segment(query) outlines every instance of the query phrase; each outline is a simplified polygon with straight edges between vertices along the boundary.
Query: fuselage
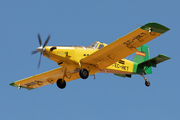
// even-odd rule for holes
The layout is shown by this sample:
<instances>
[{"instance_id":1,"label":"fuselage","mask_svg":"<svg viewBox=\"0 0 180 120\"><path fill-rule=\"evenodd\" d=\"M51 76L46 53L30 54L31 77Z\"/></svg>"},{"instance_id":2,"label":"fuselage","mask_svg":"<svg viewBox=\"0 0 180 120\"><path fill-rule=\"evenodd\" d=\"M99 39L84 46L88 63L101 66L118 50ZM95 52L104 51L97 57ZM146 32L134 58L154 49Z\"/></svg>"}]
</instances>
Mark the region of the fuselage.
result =
<instances>
[{"instance_id":1,"label":"fuselage","mask_svg":"<svg viewBox=\"0 0 180 120\"><path fill-rule=\"evenodd\" d=\"M81 68L82 67L87 69L89 68L95 68L92 70L89 69L90 73L90 75L98 72L103 73L109 73L126 74L131 74L133 73L133 69L135 65L135 63L126 59L122 59L111 65L105 69L102 70L93 65L87 65L83 64L81 65L79 64L80 60L92 54L102 48L106 46L107 46L107 44L98 42L96 42L90 46L86 47L88 46L47 46L45 47L45 51L49 56L45 55L47 54L42 54L46 57L47 57L55 62L59 65L61 66L65 66L71 70L77 70Z\"/></svg>"}]
</instances>

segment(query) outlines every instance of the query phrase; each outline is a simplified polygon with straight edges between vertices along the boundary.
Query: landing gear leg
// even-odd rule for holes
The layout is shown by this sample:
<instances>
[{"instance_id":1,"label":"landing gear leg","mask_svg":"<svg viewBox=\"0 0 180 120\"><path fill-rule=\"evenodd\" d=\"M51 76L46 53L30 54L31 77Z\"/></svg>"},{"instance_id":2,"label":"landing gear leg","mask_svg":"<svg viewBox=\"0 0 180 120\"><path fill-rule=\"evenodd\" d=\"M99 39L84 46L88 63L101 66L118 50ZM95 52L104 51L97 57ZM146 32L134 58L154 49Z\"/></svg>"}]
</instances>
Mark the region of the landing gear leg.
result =
<instances>
[{"instance_id":1,"label":"landing gear leg","mask_svg":"<svg viewBox=\"0 0 180 120\"><path fill-rule=\"evenodd\" d=\"M145 84L148 88L150 86L150 82L148 81L146 77L143 76L145 75L140 75L144 78L145 82Z\"/></svg>"},{"instance_id":2,"label":"landing gear leg","mask_svg":"<svg viewBox=\"0 0 180 120\"><path fill-rule=\"evenodd\" d=\"M66 75L66 71L67 67L66 69L65 67L64 72L62 80L61 78L57 80L56 85L57 83L57 85L60 89L64 89L66 86L66 81L64 79Z\"/></svg>"}]
</instances>

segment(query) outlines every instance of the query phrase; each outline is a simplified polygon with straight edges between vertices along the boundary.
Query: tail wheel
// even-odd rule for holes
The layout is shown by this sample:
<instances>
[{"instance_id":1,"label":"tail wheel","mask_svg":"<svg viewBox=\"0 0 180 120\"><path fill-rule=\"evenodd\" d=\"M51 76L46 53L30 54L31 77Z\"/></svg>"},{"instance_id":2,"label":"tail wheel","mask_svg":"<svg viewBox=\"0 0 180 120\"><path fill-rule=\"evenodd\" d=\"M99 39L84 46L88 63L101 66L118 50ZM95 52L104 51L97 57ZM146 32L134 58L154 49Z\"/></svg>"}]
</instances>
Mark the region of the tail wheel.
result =
<instances>
[{"instance_id":1,"label":"tail wheel","mask_svg":"<svg viewBox=\"0 0 180 120\"><path fill-rule=\"evenodd\" d=\"M89 75L89 71L85 69L81 69L79 73L80 77L83 79L87 79Z\"/></svg>"},{"instance_id":2,"label":"tail wheel","mask_svg":"<svg viewBox=\"0 0 180 120\"><path fill-rule=\"evenodd\" d=\"M145 81L145 84L148 88L150 86L150 82L149 81Z\"/></svg>"},{"instance_id":3,"label":"tail wheel","mask_svg":"<svg viewBox=\"0 0 180 120\"><path fill-rule=\"evenodd\" d=\"M60 89L64 89L66 87L66 83L65 80L61 79L58 79L56 83L57 85Z\"/></svg>"}]
</instances>

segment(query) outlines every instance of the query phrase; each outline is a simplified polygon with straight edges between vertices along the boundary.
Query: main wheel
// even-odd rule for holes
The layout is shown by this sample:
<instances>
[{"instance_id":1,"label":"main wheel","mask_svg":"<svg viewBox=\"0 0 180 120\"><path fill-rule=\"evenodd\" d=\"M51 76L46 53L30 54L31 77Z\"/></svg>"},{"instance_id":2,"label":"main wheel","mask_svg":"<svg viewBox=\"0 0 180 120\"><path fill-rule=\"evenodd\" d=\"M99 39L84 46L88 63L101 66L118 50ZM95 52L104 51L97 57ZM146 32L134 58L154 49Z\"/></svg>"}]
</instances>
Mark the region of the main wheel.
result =
<instances>
[{"instance_id":1,"label":"main wheel","mask_svg":"<svg viewBox=\"0 0 180 120\"><path fill-rule=\"evenodd\" d=\"M56 83L57 85L60 89L64 89L66 87L66 83L65 80L59 79L58 79Z\"/></svg>"},{"instance_id":2,"label":"main wheel","mask_svg":"<svg viewBox=\"0 0 180 120\"><path fill-rule=\"evenodd\" d=\"M145 84L148 88L150 86L150 82L149 81L145 81Z\"/></svg>"},{"instance_id":3,"label":"main wheel","mask_svg":"<svg viewBox=\"0 0 180 120\"><path fill-rule=\"evenodd\" d=\"M81 69L79 72L80 77L83 79L87 79L89 75L89 71L85 69Z\"/></svg>"}]
</instances>

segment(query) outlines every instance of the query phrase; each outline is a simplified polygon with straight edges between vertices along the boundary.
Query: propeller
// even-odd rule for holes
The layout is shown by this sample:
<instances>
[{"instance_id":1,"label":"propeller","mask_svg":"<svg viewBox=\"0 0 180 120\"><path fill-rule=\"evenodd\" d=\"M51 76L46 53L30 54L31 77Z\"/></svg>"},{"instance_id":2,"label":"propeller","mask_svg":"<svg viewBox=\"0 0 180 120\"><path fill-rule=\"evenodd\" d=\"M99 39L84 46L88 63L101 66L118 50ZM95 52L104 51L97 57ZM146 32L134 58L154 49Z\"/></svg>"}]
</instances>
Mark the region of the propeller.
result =
<instances>
[{"instance_id":1,"label":"propeller","mask_svg":"<svg viewBox=\"0 0 180 120\"><path fill-rule=\"evenodd\" d=\"M40 47L36 48L38 49L31 52L32 56L33 55L37 53L38 52L40 52L40 56L38 65L38 69L39 69L41 61L41 57L43 53L48 57L50 57L45 51L45 47L48 42L50 38L50 33L46 40L43 46L42 43L41 38L39 32L38 34L38 38Z\"/></svg>"}]
</instances>

